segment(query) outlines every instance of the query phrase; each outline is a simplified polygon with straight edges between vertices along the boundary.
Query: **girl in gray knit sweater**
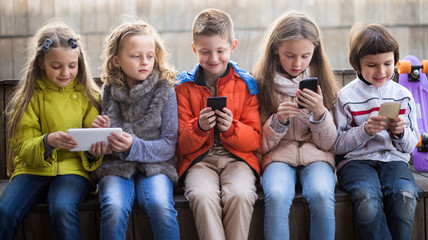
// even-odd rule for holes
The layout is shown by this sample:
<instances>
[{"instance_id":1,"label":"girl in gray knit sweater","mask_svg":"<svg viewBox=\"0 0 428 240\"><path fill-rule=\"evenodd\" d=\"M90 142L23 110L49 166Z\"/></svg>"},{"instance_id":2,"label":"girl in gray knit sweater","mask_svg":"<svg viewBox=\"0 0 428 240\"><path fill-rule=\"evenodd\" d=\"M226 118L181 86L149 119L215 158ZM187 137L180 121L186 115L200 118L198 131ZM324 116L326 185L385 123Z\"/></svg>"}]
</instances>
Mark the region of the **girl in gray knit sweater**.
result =
<instances>
[{"instance_id":1,"label":"girl in gray knit sweater","mask_svg":"<svg viewBox=\"0 0 428 240\"><path fill-rule=\"evenodd\" d=\"M103 55L106 57L102 79L104 83L102 101L103 115L96 118L93 123L92 127L119 127L123 129L123 135L113 134L109 138L109 143L107 148L100 147L93 149L106 154L102 164L95 173L95 177L99 180L99 192L101 207L101 239L125 239L127 224L135 199L150 219L152 231L155 239L179 239L179 231L173 199L173 187L177 180L175 150L178 130L177 107L175 92L172 86L175 78L175 71L167 65L167 53L158 35L150 25L142 21L131 23L122 24L113 31L108 39L108 44Z\"/></svg>"}]
</instances>

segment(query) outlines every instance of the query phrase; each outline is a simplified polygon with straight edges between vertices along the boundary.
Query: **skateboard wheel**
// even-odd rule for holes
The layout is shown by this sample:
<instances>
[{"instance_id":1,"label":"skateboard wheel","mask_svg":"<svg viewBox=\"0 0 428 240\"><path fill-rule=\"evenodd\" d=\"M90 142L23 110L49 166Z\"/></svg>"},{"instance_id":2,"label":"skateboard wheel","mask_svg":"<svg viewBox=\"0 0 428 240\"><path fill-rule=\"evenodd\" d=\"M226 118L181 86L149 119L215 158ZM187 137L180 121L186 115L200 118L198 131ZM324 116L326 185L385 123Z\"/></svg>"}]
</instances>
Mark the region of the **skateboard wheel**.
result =
<instances>
[{"instance_id":1,"label":"skateboard wheel","mask_svg":"<svg viewBox=\"0 0 428 240\"><path fill-rule=\"evenodd\" d=\"M428 60L423 60L421 61L422 69L422 73L423 73L427 74L428 72Z\"/></svg>"},{"instance_id":2,"label":"skateboard wheel","mask_svg":"<svg viewBox=\"0 0 428 240\"><path fill-rule=\"evenodd\" d=\"M419 134L419 139L420 137L419 141L416 146L418 148L422 146L422 136L423 135Z\"/></svg>"},{"instance_id":3,"label":"skateboard wheel","mask_svg":"<svg viewBox=\"0 0 428 240\"><path fill-rule=\"evenodd\" d=\"M399 62L398 60L397 66L397 70L399 74L404 74L402 73L409 74L411 71L411 62L408 60L400 60Z\"/></svg>"}]
</instances>

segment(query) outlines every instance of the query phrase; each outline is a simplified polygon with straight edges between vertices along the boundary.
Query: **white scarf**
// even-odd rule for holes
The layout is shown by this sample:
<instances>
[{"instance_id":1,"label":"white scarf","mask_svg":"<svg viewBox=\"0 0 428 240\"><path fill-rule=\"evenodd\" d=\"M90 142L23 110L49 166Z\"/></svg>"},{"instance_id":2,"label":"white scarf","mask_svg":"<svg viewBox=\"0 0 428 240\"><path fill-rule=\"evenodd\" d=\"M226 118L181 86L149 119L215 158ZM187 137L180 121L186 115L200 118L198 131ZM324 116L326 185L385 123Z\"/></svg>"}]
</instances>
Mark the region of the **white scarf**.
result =
<instances>
[{"instance_id":1,"label":"white scarf","mask_svg":"<svg viewBox=\"0 0 428 240\"><path fill-rule=\"evenodd\" d=\"M303 79L305 79L310 77L310 73L309 66L307 69L296 77L291 79L285 77L278 72L277 71L274 77L274 82L278 87L277 89L279 93L287 95L293 97L295 97L295 95L299 85L299 82Z\"/></svg>"}]
</instances>

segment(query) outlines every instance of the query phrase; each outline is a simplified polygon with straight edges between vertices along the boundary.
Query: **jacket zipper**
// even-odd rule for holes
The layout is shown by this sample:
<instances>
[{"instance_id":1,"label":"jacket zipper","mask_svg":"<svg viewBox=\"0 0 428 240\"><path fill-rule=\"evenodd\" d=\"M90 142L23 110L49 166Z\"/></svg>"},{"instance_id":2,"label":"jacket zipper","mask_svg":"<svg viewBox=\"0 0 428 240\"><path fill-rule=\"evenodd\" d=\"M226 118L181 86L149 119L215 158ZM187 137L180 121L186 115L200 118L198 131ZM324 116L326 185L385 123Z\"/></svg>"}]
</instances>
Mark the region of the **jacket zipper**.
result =
<instances>
[{"instance_id":1,"label":"jacket zipper","mask_svg":"<svg viewBox=\"0 0 428 240\"><path fill-rule=\"evenodd\" d=\"M301 148L301 143L299 140L298 144L297 153L297 160L298 166L301 165L302 165L300 150ZM290 119L293 129L294 139L296 139L296 130L295 123L294 119L295 117L291 118ZM295 103L295 97L291 97L291 102Z\"/></svg>"},{"instance_id":2,"label":"jacket zipper","mask_svg":"<svg viewBox=\"0 0 428 240\"><path fill-rule=\"evenodd\" d=\"M60 175L60 163L58 155L59 155L57 150L56 152L56 157L57 171L57 175ZM61 87L59 89L60 94L63 95L64 91L64 89L65 88Z\"/></svg>"},{"instance_id":3,"label":"jacket zipper","mask_svg":"<svg viewBox=\"0 0 428 240\"><path fill-rule=\"evenodd\" d=\"M302 164L300 151L301 147L301 143L299 140L298 145L297 154L297 158L298 166ZM296 140L296 130L294 118L289 120L291 121L292 124L293 130L293 132L294 136L293 136Z\"/></svg>"},{"instance_id":4,"label":"jacket zipper","mask_svg":"<svg viewBox=\"0 0 428 240\"><path fill-rule=\"evenodd\" d=\"M58 160L59 160L58 156L58 152L56 150L56 157L57 161L56 159L57 169L57 175L61 174L60 173L60 169L59 162Z\"/></svg>"}]
</instances>

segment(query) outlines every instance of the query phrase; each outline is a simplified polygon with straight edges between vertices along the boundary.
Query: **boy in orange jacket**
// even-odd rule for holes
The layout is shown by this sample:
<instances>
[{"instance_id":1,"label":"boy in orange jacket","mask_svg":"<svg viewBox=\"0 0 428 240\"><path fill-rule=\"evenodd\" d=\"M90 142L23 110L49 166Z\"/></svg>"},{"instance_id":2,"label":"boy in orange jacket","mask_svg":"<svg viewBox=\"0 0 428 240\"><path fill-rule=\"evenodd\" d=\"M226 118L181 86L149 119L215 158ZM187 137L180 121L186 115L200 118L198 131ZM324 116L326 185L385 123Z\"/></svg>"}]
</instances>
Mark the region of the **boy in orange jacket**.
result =
<instances>
[{"instance_id":1,"label":"boy in orange jacket","mask_svg":"<svg viewBox=\"0 0 428 240\"><path fill-rule=\"evenodd\" d=\"M229 15L217 9L206 9L199 13L195 18L192 29L193 33L192 47L198 58L199 64L190 72L184 72L178 75L176 88L179 122L179 135L177 148L179 183L184 186L185 196L189 201L194 217L200 239L247 239L253 211L253 206L257 198L256 185L260 171L260 163L256 155L256 151L261 143L261 126L258 107L257 88L255 80L249 73L239 69L236 63L230 61L230 56L237 46L237 42L234 38L233 24ZM227 105L221 110L213 110L207 106L207 97L214 96L227 96Z\"/></svg>"}]
</instances>

